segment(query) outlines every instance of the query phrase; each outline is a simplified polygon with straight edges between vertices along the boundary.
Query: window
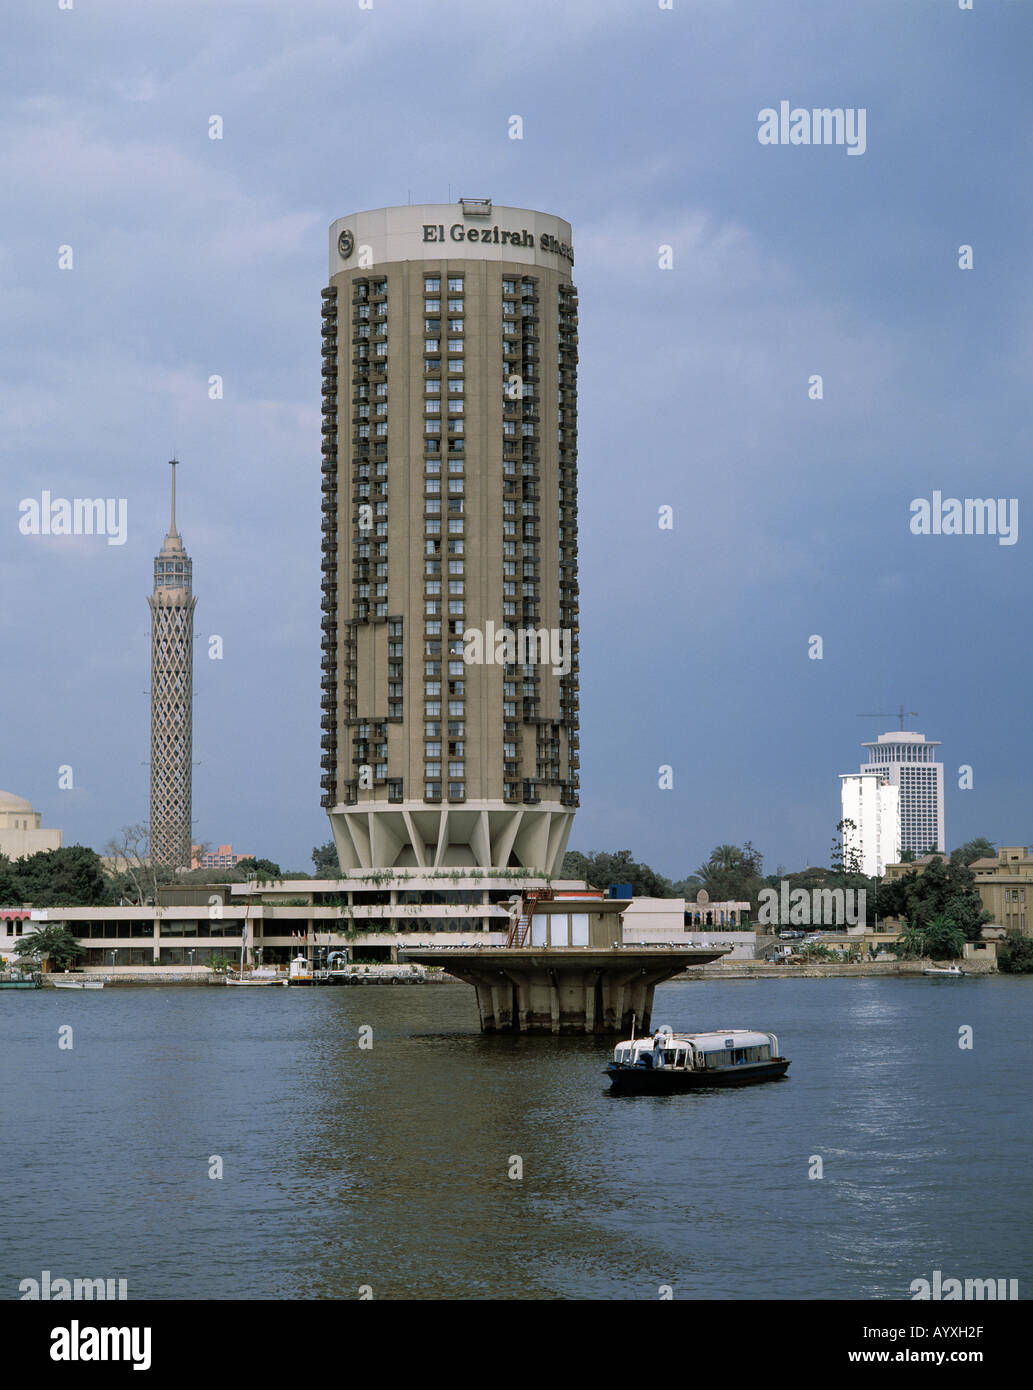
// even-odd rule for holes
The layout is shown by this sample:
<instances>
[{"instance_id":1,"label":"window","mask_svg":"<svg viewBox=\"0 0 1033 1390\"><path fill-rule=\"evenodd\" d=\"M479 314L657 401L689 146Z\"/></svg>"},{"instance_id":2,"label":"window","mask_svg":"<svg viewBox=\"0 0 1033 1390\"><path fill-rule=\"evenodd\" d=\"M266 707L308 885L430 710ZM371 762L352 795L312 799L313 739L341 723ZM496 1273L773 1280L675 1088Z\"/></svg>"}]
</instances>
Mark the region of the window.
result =
<instances>
[{"instance_id":1,"label":"window","mask_svg":"<svg viewBox=\"0 0 1033 1390\"><path fill-rule=\"evenodd\" d=\"M449 293L462 293L463 289L464 281L462 276L449 276L447 282L447 288Z\"/></svg>"},{"instance_id":2,"label":"window","mask_svg":"<svg viewBox=\"0 0 1033 1390\"><path fill-rule=\"evenodd\" d=\"M437 314L440 310L440 300L435 298L436 299L425 299L425 313L432 314Z\"/></svg>"},{"instance_id":3,"label":"window","mask_svg":"<svg viewBox=\"0 0 1033 1390\"><path fill-rule=\"evenodd\" d=\"M463 351L464 344L462 339L454 339L450 338L448 341L448 352L459 352ZM453 369L450 362L450 370L454 370Z\"/></svg>"},{"instance_id":4,"label":"window","mask_svg":"<svg viewBox=\"0 0 1033 1390\"><path fill-rule=\"evenodd\" d=\"M441 387L440 379L433 379L425 381L425 394L439 394Z\"/></svg>"},{"instance_id":5,"label":"window","mask_svg":"<svg viewBox=\"0 0 1033 1390\"><path fill-rule=\"evenodd\" d=\"M448 360L448 372L461 375L464 371L464 364L462 359L457 358Z\"/></svg>"},{"instance_id":6,"label":"window","mask_svg":"<svg viewBox=\"0 0 1033 1390\"><path fill-rule=\"evenodd\" d=\"M424 290L426 294L436 293L440 293L440 278L436 277L425 277Z\"/></svg>"},{"instance_id":7,"label":"window","mask_svg":"<svg viewBox=\"0 0 1033 1390\"><path fill-rule=\"evenodd\" d=\"M449 298L447 307L450 314L455 313L462 314L464 311L464 302L462 298Z\"/></svg>"}]
</instances>

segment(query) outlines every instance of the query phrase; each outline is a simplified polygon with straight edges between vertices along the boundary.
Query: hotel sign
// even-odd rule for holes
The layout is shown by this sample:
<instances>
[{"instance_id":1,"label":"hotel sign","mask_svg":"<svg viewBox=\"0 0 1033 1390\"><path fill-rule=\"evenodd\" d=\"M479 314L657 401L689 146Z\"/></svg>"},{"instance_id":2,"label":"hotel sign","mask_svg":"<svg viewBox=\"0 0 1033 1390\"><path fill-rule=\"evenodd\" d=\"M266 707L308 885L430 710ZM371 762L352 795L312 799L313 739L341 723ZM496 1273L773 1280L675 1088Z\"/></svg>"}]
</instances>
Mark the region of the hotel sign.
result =
<instances>
[{"instance_id":1,"label":"hotel sign","mask_svg":"<svg viewBox=\"0 0 1033 1390\"><path fill-rule=\"evenodd\" d=\"M497 226L480 228L466 226L462 223L454 223L448 227L448 237L444 224L429 224L423 223L423 243L462 242L499 245L510 245L534 249L536 240L529 230L514 231L502 229ZM573 265L574 259L572 247L546 232L538 237L538 249L558 255Z\"/></svg>"}]
</instances>

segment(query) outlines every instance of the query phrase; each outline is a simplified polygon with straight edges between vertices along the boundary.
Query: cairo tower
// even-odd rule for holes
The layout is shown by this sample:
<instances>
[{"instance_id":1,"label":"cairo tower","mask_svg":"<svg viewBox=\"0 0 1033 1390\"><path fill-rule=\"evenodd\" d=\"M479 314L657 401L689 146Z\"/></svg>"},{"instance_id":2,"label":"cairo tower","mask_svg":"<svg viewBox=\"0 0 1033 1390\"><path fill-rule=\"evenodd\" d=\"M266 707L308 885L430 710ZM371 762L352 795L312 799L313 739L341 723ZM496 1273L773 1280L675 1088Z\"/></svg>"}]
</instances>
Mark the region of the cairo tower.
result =
<instances>
[{"instance_id":1,"label":"cairo tower","mask_svg":"<svg viewBox=\"0 0 1033 1390\"><path fill-rule=\"evenodd\" d=\"M154 562L154 588L148 600L152 615L151 652L150 848L153 862L175 867L189 866L191 859L192 803L192 687L193 617L196 599L192 592L192 563L177 532L175 514L175 474L177 461L172 459L171 524L162 547Z\"/></svg>"}]
</instances>

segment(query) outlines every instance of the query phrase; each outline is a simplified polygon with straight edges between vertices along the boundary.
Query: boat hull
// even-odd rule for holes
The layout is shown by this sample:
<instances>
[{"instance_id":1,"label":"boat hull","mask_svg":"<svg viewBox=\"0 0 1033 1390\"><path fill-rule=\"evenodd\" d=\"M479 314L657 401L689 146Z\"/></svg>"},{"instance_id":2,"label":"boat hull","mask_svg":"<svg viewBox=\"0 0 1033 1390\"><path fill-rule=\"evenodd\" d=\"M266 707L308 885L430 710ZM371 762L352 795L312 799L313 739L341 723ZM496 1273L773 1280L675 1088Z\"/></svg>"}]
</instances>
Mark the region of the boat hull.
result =
<instances>
[{"instance_id":1,"label":"boat hull","mask_svg":"<svg viewBox=\"0 0 1033 1390\"><path fill-rule=\"evenodd\" d=\"M670 1067L652 1068L618 1066L611 1062L604 1071L611 1081L611 1091L628 1094L667 1094L685 1091L747 1085L777 1079L784 1076L790 1064L788 1059L781 1058L769 1061L702 1071L692 1071Z\"/></svg>"}]
</instances>

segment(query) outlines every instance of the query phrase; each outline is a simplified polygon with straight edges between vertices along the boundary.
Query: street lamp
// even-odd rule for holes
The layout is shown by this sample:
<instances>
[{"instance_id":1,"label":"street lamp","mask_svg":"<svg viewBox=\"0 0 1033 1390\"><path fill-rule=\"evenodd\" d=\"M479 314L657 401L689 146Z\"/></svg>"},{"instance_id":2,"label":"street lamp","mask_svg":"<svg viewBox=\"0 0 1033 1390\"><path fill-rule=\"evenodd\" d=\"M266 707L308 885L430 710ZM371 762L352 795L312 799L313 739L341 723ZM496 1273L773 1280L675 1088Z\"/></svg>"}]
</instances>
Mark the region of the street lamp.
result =
<instances>
[{"instance_id":1,"label":"street lamp","mask_svg":"<svg viewBox=\"0 0 1033 1390\"><path fill-rule=\"evenodd\" d=\"M188 948L189 964L190 968L192 969L194 961L193 960L195 952L195 948Z\"/></svg>"}]
</instances>

